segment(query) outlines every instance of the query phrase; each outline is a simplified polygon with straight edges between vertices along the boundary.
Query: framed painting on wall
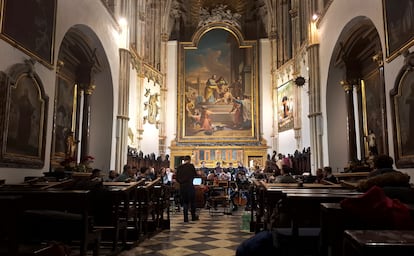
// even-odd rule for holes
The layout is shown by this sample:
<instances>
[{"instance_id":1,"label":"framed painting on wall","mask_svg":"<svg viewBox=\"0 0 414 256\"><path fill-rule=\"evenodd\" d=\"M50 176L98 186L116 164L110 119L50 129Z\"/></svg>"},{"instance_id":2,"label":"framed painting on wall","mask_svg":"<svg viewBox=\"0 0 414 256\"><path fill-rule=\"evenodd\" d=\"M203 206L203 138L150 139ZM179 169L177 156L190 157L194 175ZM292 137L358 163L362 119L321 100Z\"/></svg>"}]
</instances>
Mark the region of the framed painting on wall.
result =
<instances>
[{"instance_id":1,"label":"framed painting on wall","mask_svg":"<svg viewBox=\"0 0 414 256\"><path fill-rule=\"evenodd\" d=\"M180 44L180 55L178 101L178 119L178 142L198 142L202 143L235 142L255 142L259 141L258 130L258 95L256 55L256 42L244 42L239 32L220 27L214 27L200 32L194 36L194 42Z\"/></svg>"},{"instance_id":2,"label":"framed painting on wall","mask_svg":"<svg viewBox=\"0 0 414 256\"><path fill-rule=\"evenodd\" d=\"M405 63L397 77L394 88L390 91L391 105L391 112L393 117L394 139L394 147L395 163L398 168L414 168L414 87L414 53L410 53L406 58Z\"/></svg>"},{"instance_id":3,"label":"framed painting on wall","mask_svg":"<svg viewBox=\"0 0 414 256\"><path fill-rule=\"evenodd\" d=\"M277 104L274 105L278 107L276 111L278 119L278 129L280 133L287 130L293 129L294 120L293 115L294 107L293 109L294 104L294 100L293 98L294 94L293 89L293 82L289 82L284 84L277 89Z\"/></svg>"},{"instance_id":4,"label":"framed painting on wall","mask_svg":"<svg viewBox=\"0 0 414 256\"><path fill-rule=\"evenodd\" d=\"M53 167L59 166L59 162L63 161L65 158L67 153L69 153L68 146L66 143L66 138L67 140L69 134L75 131L74 125L76 122L76 87L73 82L58 75L57 81L54 111L54 128L52 148L53 152L52 165Z\"/></svg>"},{"instance_id":5,"label":"framed painting on wall","mask_svg":"<svg viewBox=\"0 0 414 256\"><path fill-rule=\"evenodd\" d=\"M3 0L1 23L1 37L14 46L20 49L34 58L51 69L53 65L54 41L56 13L56 4L57 0Z\"/></svg>"},{"instance_id":6,"label":"framed painting on wall","mask_svg":"<svg viewBox=\"0 0 414 256\"><path fill-rule=\"evenodd\" d=\"M0 74L0 97L2 108L0 112L0 125L1 131L0 140L1 144L0 155L0 166L19 167L42 168L44 164L46 129L48 105L48 97L45 95L44 88L39 77L33 71L33 63L27 60L26 64L14 64L7 74L2 72Z\"/></svg>"},{"instance_id":7,"label":"framed painting on wall","mask_svg":"<svg viewBox=\"0 0 414 256\"><path fill-rule=\"evenodd\" d=\"M387 124L386 111L385 92L385 88L380 79L380 74L378 70L364 78L363 82L361 84L361 90L363 98L363 111L365 147L365 156L366 158L370 157L370 154L375 155L388 154ZM373 135L375 139L375 143L371 146L371 151L377 151L375 152L370 152L369 138ZM373 146L375 146L375 150L372 150Z\"/></svg>"},{"instance_id":8,"label":"framed painting on wall","mask_svg":"<svg viewBox=\"0 0 414 256\"><path fill-rule=\"evenodd\" d=\"M384 20L386 39L387 61L390 61L400 54L403 51L407 49L414 44L414 0L383 0L383 6Z\"/></svg>"}]
</instances>

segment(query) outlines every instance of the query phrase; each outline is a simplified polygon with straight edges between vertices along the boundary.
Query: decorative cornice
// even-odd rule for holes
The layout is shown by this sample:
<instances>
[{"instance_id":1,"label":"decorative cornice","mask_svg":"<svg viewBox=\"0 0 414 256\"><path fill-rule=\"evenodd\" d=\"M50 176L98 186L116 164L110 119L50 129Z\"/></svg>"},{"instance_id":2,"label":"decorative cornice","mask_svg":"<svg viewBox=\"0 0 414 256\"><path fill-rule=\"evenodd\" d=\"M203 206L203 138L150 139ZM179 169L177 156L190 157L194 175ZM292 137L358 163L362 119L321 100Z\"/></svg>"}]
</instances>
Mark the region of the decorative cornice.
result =
<instances>
[{"instance_id":1,"label":"decorative cornice","mask_svg":"<svg viewBox=\"0 0 414 256\"><path fill-rule=\"evenodd\" d=\"M241 15L237 13L232 13L232 11L226 7L228 6L224 4L219 4L218 6L214 8L210 11L205 8L202 7L200 10L200 16L198 26L198 28L206 26L212 23L220 22L227 23L238 28L239 29L241 29L241 25L240 21Z\"/></svg>"},{"instance_id":2,"label":"decorative cornice","mask_svg":"<svg viewBox=\"0 0 414 256\"><path fill-rule=\"evenodd\" d=\"M161 72L155 69L149 65L145 63L144 62L143 69L143 73L146 79L154 81L157 84L162 85L163 83L163 76Z\"/></svg>"}]
</instances>

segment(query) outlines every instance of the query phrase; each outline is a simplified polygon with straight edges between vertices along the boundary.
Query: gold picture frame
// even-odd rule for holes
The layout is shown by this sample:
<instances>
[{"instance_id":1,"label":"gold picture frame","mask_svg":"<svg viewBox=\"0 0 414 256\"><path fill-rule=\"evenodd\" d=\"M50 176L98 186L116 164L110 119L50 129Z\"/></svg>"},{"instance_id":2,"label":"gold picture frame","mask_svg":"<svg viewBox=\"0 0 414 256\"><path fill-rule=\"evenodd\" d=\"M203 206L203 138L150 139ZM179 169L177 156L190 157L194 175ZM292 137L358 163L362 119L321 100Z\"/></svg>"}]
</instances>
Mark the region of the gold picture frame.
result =
<instances>
[{"instance_id":1,"label":"gold picture frame","mask_svg":"<svg viewBox=\"0 0 414 256\"><path fill-rule=\"evenodd\" d=\"M383 0L383 11L384 21L386 40L386 52L387 62L390 62L404 51L413 45L414 45L414 0Z\"/></svg>"},{"instance_id":2,"label":"gold picture frame","mask_svg":"<svg viewBox=\"0 0 414 256\"><path fill-rule=\"evenodd\" d=\"M15 167L21 168L25 167L32 168L41 168L44 166L46 133L48 104L48 96L45 94L44 87L40 79L33 69L33 62L27 59L26 63L18 64L13 65L8 72L0 72L0 103L2 107L0 110L0 130L2 131L0 135L0 166Z\"/></svg>"},{"instance_id":3,"label":"gold picture frame","mask_svg":"<svg viewBox=\"0 0 414 256\"><path fill-rule=\"evenodd\" d=\"M76 108L77 110L77 87L72 80L59 73L57 76L55 96L54 115L54 130L52 138L52 147L51 168L57 168L61 167L60 163L67 158L68 151L67 139L70 134L75 132L75 125L77 117Z\"/></svg>"},{"instance_id":4,"label":"gold picture frame","mask_svg":"<svg viewBox=\"0 0 414 256\"><path fill-rule=\"evenodd\" d=\"M259 141L258 105L259 99L258 93L257 66L257 48L256 41L245 41L239 30L228 25L217 22L201 29L194 34L192 42L180 42L179 47L179 71L177 102L177 121L177 143L194 143L207 145L213 143L219 144L238 143L255 143Z\"/></svg>"},{"instance_id":5,"label":"gold picture frame","mask_svg":"<svg viewBox=\"0 0 414 256\"><path fill-rule=\"evenodd\" d=\"M390 91L391 105L391 111L393 120L393 124L395 164L399 168L414 168L414 162L414 99L414 53L410 53L406 58L405 63L398 74L394 88Z\"/></svg>"},{"instance_id":6,"label":"gold picture frame","mask_svg":"<svg viewBox=\"0 0 414 256\"><path fill-rule=\"evenodd\" d=\"M13 46L21 50L49 68L53 68L54 60L54 41L56 18L56 14L57 0L44 0L40 1L32 0L2 0L1 11L1 27L0 34L1 38L8 42Z\"/></svg>"},{"instance_id":7,"label":"gold picture frame","mask_svg":"<svg viewBox=\"0 0 414 256\"><path fill-rule=\"evenodd\" d=\"M294 107L294 84L292 80L280 86L277 90L277 104L274 105L277 107L276 113L278 113L278 131L281 132L293 129L294 125L294 116L293 114L295 110Z\"/></svg>"}]
</instances>

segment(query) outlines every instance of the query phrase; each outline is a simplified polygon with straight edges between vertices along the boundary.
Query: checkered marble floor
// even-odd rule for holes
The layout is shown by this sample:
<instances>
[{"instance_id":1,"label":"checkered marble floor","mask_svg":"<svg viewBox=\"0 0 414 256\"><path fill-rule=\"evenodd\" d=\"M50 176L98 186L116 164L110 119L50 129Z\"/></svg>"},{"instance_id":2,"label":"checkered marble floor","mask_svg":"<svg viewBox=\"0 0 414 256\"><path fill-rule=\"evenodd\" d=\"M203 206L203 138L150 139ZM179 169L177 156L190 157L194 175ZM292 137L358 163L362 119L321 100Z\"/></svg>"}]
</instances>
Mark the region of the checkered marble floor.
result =
<instances>
[{"instance_id":1,"label":"checkered marble floor","mask_svg":"<svg viewBox=\"0 0 414 256\"><path fill-rule=\"evenodd\" d=\"M159 255L178 256L207 256L211 255L230 256L234 256L237 247L240 243L255 234L246 230L242 230L242 215L248 213L241 210L232 213L232 215L211 216L208 209L201 209L199 213L200 220L196 221L191 221L187 223L183 222L183 217L182 213L173 213L171 216L171 226L170 230L165 230L150 238L140 243L138 246L127 251L122 252L117 256L128 256L147 255L155 256Z\"/></svg>"}]
</instances>

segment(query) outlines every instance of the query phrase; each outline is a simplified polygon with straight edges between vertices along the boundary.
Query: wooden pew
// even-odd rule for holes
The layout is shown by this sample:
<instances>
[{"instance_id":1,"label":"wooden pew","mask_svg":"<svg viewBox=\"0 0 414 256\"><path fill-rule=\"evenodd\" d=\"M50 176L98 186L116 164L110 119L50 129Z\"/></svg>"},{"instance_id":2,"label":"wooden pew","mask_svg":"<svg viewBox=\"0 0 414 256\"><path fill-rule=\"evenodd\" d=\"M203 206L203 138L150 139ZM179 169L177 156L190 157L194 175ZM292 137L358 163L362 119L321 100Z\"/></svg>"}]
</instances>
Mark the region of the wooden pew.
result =
<instances>
[{"instance_id":1,"label":"wooden pew","mask_svg":"<svg viewBox=\"0 0 414 256\"><path fill-rule=\"evenodd\" d=\"M42 241L63 239L61 240L67 242L79 241L79 250L81 256L86 255L89 243L94 245L93 249L94 255L99 255L100 239L100 230L93 228L93 219L90 213L91 210L90 191L54 191L19 189L12 190L8 189L0 189L0 196L17 196L21 197L21 204L23 215L18 221L16 229L20 229L25 235L24 240L37 240ZM64 226L56 225L64 223L69 224Z\"/></svg>"},{"instance_id":2,"label":"wooden pew","mask_svg":"<svg viewBox=\"0 0 414 256\"><path fill-rule=\"evenodd\" d=\"M349 229L356 230L381 230L382 233L385 229L385 227L380 225L366 223L366 221L359 219L354 216L352 217L345 212L341 207L340 203L323 203L320 205L321 209L321 218L320 216L321 223L321 249L322 255L335 255L341 256L343 251L344 234L345 230ZM410 211L414 220L414 205L406 204Z\"/></svg>"},{"instance_id":3,"label":"wooden pew","mask_svg":"<svg viewBox=\"0 0 414 256\"><path fill-rule=\"evenodd\" d=\"M344 234L343 256L366 256L389 255L408 256L412 256L414 252L414 230L346 230Z\"/></svg>"},{"instance_id":4,"label":"wooden pew","mask_svg":"<svg viewBox=\"0 0 414 256\"><path fill-rule=\"evenodd\" d=\"M133 224L137 229L137 222L131 213L131 207L134 207L134 203L136 191L136 187L141 183L138 182L103 182L103 188L91 193L93 207L92 211L95 221L95 227L102 230L102 238L103 242L109 241L112 245L113 252L119 248L119 240L122 239L122 247L126 246L128 222L131 216Z\"/></svg>"},{"instance_id":5,"label":"wooden pew","mask_svg":"<svg viewBox=\"0 0 414 256\"><path fill-rule=\"evenodd\" d=\"M157 201L158 201L158 192L161 188L160 183L161 179L158 178L153 181L148 182L142 186L138 186L136 192L136 211L138 218L139 227L139 231L138 238L140 239L146 237L144 236L150 237L152 231L156 230L156 224L158 220L156 219L157 215L155 214ZM150 221L152 225L150 230Z\"/></svg>"}]
</instances>

